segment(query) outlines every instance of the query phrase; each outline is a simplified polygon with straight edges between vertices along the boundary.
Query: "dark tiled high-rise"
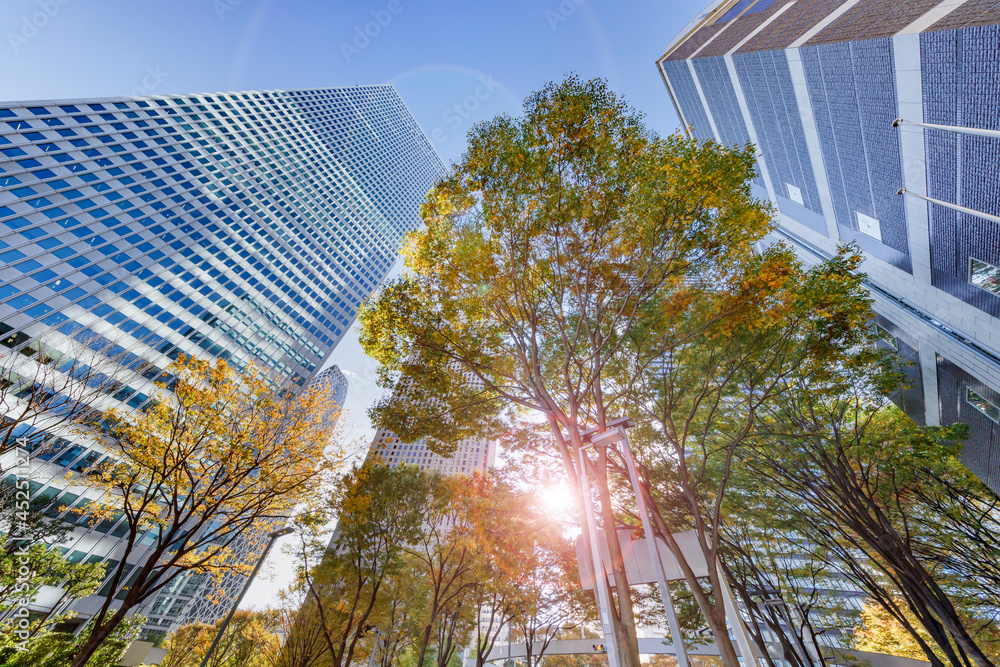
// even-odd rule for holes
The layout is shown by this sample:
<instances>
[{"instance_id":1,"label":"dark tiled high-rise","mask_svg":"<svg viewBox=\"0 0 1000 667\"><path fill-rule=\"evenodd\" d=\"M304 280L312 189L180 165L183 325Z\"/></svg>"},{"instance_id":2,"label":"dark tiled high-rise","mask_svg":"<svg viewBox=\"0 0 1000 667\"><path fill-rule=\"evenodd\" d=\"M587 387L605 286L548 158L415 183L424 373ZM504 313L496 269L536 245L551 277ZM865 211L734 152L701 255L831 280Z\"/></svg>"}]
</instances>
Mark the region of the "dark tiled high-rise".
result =
<instances>
[{"instance_id":1,"label":"dark tiled high-rise","mask_svg":"<svg viewBox=\"0 0 1000 667\"><path fill-rule=\"evenodd\" d=\"M672 40L657 65L682 122L699 138L740 145L750 142L757 146L758 174L751 187L759 198L773 202L778 214L779 232L808 262L832 255L840 242L854 242L862 249L879 323L887 340L909 362L910 380L897 399L913 418L929 425L959 421L970 424L970 437L961 456L964 463L995 490L1000 491L1000 241L1000 11L992 0L918 0L902 3L879 0L721 0L709 6Z\"/></svg>"}]
</instances>

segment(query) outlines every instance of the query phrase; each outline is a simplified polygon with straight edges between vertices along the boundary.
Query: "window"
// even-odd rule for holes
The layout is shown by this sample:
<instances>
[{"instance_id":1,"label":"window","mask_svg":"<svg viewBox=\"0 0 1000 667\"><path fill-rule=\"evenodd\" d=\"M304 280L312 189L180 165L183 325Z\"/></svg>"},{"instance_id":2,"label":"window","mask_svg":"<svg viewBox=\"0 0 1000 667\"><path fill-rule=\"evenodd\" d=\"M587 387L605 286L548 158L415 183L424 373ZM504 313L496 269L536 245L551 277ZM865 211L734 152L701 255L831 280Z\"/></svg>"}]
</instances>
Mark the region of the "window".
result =
<instances>
[{"instance_id":1,"label":"window","mask_svg":"<svg viewBox=\"0 0 1000 667\"><path fill-rule=\"evenodd\" d=\"M880 223L878 219L857 211L855 211L857 219L858 227L860 232L876 239L881 242L882 238Z\"/></svg>"},{"instance_id":2,"label":"window","mask_svg":"<svg viewBox=\"0 0 1000 667\"><path fill-rule=\"evenodd\" d=\"M968 281L972 284L982 289L992 292L996 294L1000 294L1000 268L983 261L970 257L969 277Z\"/></svg>"},{"instance_id":3,"label":"window","mask_svg":"<svg viewBox=\"0 0 1000 667\"><path fill-rule=\"evenodd\" d=\"M996 423L1000 423L1000 408L967 386L967 402L992 421Z\"/></svg>"}]
</instances>

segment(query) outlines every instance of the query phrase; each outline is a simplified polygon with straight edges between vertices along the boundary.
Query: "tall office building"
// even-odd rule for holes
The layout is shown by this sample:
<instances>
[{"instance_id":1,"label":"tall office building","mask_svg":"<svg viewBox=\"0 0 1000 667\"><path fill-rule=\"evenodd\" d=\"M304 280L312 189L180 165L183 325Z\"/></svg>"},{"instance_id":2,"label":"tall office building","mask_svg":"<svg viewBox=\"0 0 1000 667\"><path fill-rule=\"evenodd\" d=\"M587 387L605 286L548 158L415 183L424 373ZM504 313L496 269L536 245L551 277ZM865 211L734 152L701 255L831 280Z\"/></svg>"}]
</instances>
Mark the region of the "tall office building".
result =
<instances>
[{"instance_id":1,"label":"tall office building","mask_svg":"<svg viewBox=\"0 0 1000 667\"><path fill-rule=\"evenodd\" d=\"M307 384L353 321L359 305L382 280L396 256L402 235L419 227L418 206L444 167L392 86L360 86L347 88L37 102L0 104L0 329L5 356L45 363L36 350L41 342L57 357L83 345L128 359L106 401L141 408L171 361L182 354L225 359L239 368L252 361L270 373L276 383ZM37 450L31 464L32 492L56 508L86 501L73 493L65 476L104 456L68 434L45 433L49 446ZM75 530L69 556L72 561L112 561L124 526L106 520L91 527L86 521ZM183 577L145 608L151 629L167 629L203 591L203 580ZM99 595L74 604L84 618L98 606ZM210 622L227 610L216 604L202 620ZM41 611L56 592L45 590L35 606Z\"/></svg>"},{"instance_id":2,"label":"tall office building","mask_svg":"<svg viewBox=\"0 0 1000 667\"><path fill-rule=\"evenodd\" d=\"M331 407L338 412L343 408L349 386L349 383L345 375L336 364L318 373L312 382L317 385L325 385L329 388L330 394Z\"/></svg>"},{"instance_id":3,"label":"tall office building","mask_svg":"<svg viewBox=\"0 0 1000 667\"><path fill-rule=\"evenodd\" d=\"M384 464L393 467L405 464L418 466L422 470L439 472L446 475L464 474L470 475L475 471L484 471L493 466L495 461L497 442L483 438L468 438L460 440L451 456L443 456L429 450L425 437L413 442L402 441L395 433L387 429L379 429L370 447L368 456L370 460L376 457ZM394 389L392 401L404 401L409 400L407 396L408 379L403 378ZM464 381L473 387L477 381L470 372L463 372ZM458 367L452 364L453 369Z\"/></svg>"},{"instance_id":4,"label":"tall office building","mask_svg":"<svg viewBox=\"0 0 1000 667\"><path fill-rule=\"evenodd\" d=\"M840 242L855 242L865 254L864 268L884 338L909 362L909 381L898 400L916 421L930 425L966 422L971 428L961 460L996 491L1000 492L1000 243L1000 104L1000 18L994 1L982 0L916 0L902 4L873 0L717 0L697 16L670 43L657 65L682 122L699 138L740 145L756 144L758 172L751 185L755 196L775 204L780 238L789 241L807 263L831 256Z\"/></svg>"},{"instance_id":5,"label":"tall office building","mask_svg":"<svg viewBox=\"0 0 1000 667\"><path fill-rule=\"evenodd\" d=\"M469 438L459 441L453 454L447 457L433 452L427 447L425 439L412 442L403 442L391 430L379 429L371 445L370 456L377 454L382 462L392 467L405 464L418 466L422 470L439 472L446 475L465 474L470 475L475 471L484 471L494 465L496 452L496 442L482 438Z\"/></svg>"}]
</instances>

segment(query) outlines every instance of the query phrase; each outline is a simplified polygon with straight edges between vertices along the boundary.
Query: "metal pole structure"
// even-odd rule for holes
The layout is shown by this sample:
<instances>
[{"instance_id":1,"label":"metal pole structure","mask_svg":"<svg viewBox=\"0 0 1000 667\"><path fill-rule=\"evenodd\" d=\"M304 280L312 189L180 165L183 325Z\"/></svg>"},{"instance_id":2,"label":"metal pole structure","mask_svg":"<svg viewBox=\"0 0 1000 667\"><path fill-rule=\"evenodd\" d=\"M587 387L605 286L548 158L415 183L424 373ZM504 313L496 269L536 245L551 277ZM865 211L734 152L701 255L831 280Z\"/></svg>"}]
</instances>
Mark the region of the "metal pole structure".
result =
<instances>
[{"instance_id":1,"label":"metal pole structure","mask_svg":"<svg viewBox=\"0 0 1000 667\"><path fill-rule=\"evenodd\" d=\"M728 580L720 562L716 560L716 567L717 575L720 581L720 595L723 599L726 614L729 619L741 654L744 659L744 667L749 667L760 664L753 649L753 644L748 631L745 626L741 613L736 603L735 598L729 585Z\"/></svg>"},{"instance_id":2,"label":"metal pole structure","mask_svg":"<svg viewBox=\"0 0 1000 667\"><path fill-rule=\"evenodd\" d=\"M683 638L670 591L668 587L662 561L651 524L645 500L639 486L637 473L626 432L627 428L634 426L634 422L627 416L609 423L608 426L614 429L601 434L592 436L591 441L595 443L608 444L620 440L623 444L623 456L629 473L650 555L654 568L675 651L679 667L688 667L688 660Z\"/></svg>"},{"instance_id":3,"label":"metal pole structure","mask_svg":"<svg viewBox=\"0 0 1000 667\"><path fill-rule=\"evenodd\" d=\"M375 657L377 652L378 646L380 639L380 634L378 628L375 628L373 631L375 635L375 639L368 663L368 667L374 667L375 663Z\"/></svg>"},{"instance_id":4,"label":"metal pole structure","mask_svg":"<svg viewBox=\"0 0 1000 667\"><path fill-rule=\"evenodd\" d=\"M812 663L810 653L803 642L795 631L788 607L779 594L779 597L765 600L761 605L765 607L771 607L779 610L785 621L788 627L788 632L792 637L793 641L792 643L793 649L803 663L803 665L816 664L819 663ZM765 596L770 592L764 592Z\"/></svg>"},{"instance_id":5,"label":"metal pole structure","mask_svg":"<svg viewBox=\"0 0 1000 667\"><path fill-rule=\"evenodd\" d=\"M587 445L578 449L578 463L580 471L580 481L587 524L590 535L591 554L595 580L594 587L597 594L602 627L604 633L609 667L621 667L617 654L617 641L611 621L611 604L607 576L600 550L590 491L590 483L588 469L585 463L585 450L594 445ZM616 528L611 526L611 531Z\"/></svg>"},{"instance_id":6,"label":"metal pole structure","mask_svg":"<svg viewBox=\"0 0 1000 667\"><path fill-rule=\"evenodd\" d=\"M206 667L212 654L216 648L224 633L231 619L247 591L254 578L257 574L267 556L275 541L280 537L294 532L293 528L283 528L269 534L269 540L255 567L225 619L215 637L212 644L201 663L200 667Z\"/></svg>"},{"instance_id":7,"label":"metal pole structure","mask_svg":"<svg viewBox=\"0 0 1000 667\"><path fill-rule=\"evenodd\" d=\"M901 118L897 118L892 123L893 127L900 127L900 125L911 125L931 129L948 131L994 138L1000 138L1000 130L992 130L988 129L925 123L905 120Z\"/></svg>"},{"instance_id":8,"label":"metal pole structure","mask_svg":"<svg viewBox=\"0 0 1000 667\"><path fill-rule=\"evenodd\" d=\"M896 194L901 195L907 194L944 207L973 216L1000 223L1000 216L990 214L980 211L955 204L937 199L915 192L904 187L899 189Z\"/></svg>"}]
</instances>

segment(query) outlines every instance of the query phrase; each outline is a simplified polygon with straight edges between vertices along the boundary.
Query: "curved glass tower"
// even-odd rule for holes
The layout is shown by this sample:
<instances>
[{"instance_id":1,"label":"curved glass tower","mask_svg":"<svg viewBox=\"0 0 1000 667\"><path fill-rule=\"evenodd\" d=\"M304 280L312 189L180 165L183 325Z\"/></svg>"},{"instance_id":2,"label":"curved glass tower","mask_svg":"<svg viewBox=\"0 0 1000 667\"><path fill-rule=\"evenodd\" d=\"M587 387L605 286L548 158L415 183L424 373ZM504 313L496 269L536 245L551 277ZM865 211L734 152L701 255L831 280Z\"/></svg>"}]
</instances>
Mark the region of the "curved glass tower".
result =
<instances>
[{"instance_id":1,"label":"curved glass tower","mask_svg":"<svg viewBox=\"0 0 1000 667\"><path fill-rule=\"evenodd\" d=\"M168 380L163 370L180 355L225 359L239 368L252 361L269 372L276 383L305 385L316 373L395 260L402 236L420 225L418 208L444 166L392 86L360 86L347 88L103 99L0 103L0 356L15 365L61 363L81 348L114 357L120 363L102 401L139 409L153 393L152 382ZM36 451L31 463L32 494L53 500L51 507L71 506L79 498L70 492L65 475L103 456L65 434L38 431L24 423L17 433L47 444ZM108 561L122 528L108 521L77 527L69 554L71 560ZM193 579L166 593L146 610L152 627L168 628L200 588ZM86 617L92 601L84 599L75 606ZM13 468L12 452L0 460L4 470ZM45 609L45 591L36 606Z\"/></svg>"}]
</instances>

